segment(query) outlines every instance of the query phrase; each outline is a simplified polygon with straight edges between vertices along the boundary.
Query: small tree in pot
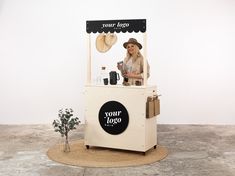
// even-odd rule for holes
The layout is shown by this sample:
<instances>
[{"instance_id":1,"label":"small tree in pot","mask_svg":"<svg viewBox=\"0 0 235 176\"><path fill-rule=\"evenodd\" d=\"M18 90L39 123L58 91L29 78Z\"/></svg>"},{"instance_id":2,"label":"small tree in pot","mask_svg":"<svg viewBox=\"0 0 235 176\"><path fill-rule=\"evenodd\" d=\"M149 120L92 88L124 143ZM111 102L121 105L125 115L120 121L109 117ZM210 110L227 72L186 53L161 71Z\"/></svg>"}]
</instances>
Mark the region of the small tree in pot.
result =
<instances>
[{"instance_id":1,"label":"small tree in pot","mask_svg":"<svg viewBox=\"0 0 235 176\"><path fill-rule=\"evenodd\" d=\"M61 135L61 137L65 137L64 152L70 152L70 148L68 139L68 135L69 131L76 129L76 127L75 126L80 124L80 121L78 117L72 118L73 114L73 110L71 108L69 109L60 109L59 112L58 117L59 119L54 120L52 125L55 129L55 132L59 132Z\"/></svg>"}]
</instances>

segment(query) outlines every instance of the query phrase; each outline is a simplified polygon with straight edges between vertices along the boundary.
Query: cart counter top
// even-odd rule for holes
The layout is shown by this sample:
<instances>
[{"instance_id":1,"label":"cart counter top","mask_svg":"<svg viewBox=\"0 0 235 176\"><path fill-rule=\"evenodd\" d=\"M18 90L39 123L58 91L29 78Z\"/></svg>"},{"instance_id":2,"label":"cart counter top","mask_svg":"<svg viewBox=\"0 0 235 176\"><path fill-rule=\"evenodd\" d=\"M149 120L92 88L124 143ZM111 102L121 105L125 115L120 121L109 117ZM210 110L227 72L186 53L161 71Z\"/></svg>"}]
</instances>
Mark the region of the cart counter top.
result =
<instances>
[{"instance_id":1,"label":"cart counter top","mask_svg":"<svg viewBox=\"0 0 235 176\"><path fill-rule=\"evenodd\" d=\"M156 90L156 86L155 85L141 86L137 86L133 85L127 86L121 85L123 84L112 85L108 84L110 85L85 85L85 87L95 87L100 88L98 87L103 88L114 88L129 89L144 89L155 88Z\"/></svg>"}]
</instances>

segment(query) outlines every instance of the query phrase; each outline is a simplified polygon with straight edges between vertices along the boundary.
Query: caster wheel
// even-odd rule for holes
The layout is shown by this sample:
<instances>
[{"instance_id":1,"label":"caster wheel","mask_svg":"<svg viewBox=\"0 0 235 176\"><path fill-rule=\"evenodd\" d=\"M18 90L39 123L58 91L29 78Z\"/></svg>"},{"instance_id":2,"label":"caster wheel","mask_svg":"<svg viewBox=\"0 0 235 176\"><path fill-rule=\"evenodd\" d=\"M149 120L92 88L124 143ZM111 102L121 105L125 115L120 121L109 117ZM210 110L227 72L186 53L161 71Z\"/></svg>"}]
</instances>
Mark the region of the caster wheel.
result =
<instances>
[{"instance_id":1,"label":"caster wheel","mask_svg":"<svg viewBox=\"0 0 235 176\"><path fill-rule=\"evenodd\" d=\"M89 145L86 145L86 148L89 149Z\"/></svg>"},{"instance_id":2,"label":"caster wheel","mask_svg":"<svg viewBox=\"0 0 235 176\"><path fill-rule=\"evenodd\" d=\"M155 144L154 148L155 150L157 146Z\"/></svg>"}]
</instances>

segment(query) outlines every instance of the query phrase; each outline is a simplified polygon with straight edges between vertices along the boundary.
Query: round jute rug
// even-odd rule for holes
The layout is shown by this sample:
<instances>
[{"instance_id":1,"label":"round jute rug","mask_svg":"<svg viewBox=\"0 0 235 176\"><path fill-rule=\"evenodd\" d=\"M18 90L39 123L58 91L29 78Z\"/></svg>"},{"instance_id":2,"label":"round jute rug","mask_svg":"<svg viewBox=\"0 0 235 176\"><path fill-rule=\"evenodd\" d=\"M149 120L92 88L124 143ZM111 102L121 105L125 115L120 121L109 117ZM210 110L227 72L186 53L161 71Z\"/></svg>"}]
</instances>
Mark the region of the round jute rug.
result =
<instances>
[{"instance_id":1,"label":"round jute rug","mask_svg":"<svg viewBox=\"0 0 235 176\"><path fill-rule=\"evenodd\" d=\"M116 167L135 166L153 163L163 159L167 156L168 152L166 148L158 145L156 149L151 149L144 154L140 152L135 152L131 151L121 150L107 148L95 147L90 147L88 150L84 145L84 140L78 140L70 143L71 151L67 153L63 152L63 145L61 144L56 145L50 148L47 152L48 157L52 160L61 163L75 166L88 167Z\"/></svg>"}]
</instances>

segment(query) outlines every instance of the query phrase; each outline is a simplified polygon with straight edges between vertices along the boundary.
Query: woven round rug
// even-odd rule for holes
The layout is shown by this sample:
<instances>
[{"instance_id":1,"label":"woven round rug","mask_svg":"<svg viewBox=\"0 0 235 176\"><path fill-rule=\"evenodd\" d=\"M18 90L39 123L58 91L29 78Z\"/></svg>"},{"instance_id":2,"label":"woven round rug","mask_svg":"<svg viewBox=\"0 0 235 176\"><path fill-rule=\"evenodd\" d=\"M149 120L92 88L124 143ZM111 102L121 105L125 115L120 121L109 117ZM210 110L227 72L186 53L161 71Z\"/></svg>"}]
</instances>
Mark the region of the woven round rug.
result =
<instances>
[{"instance_id":1,"label":"woven round rug","mask_svg":"<svg viewBox=\"0 0 235 176\"><path fill-rule=\"evenodd\" d=\"M48 157L52 160L61 163L69 165L85 167L116 167L135 166L149 164L159 161L165 158L169 154L166 148L162 146L157 146L156 149L150 149L144 154L141 152L135 152L131 151L114 149L99 147L90 147L88 150L84 145L84 140L78 140L70 143L70 147L71 151L69 152L63 152L63 145L61 144L56 145L50 148L47 152Z\"/></svg>"}]
</instances>

